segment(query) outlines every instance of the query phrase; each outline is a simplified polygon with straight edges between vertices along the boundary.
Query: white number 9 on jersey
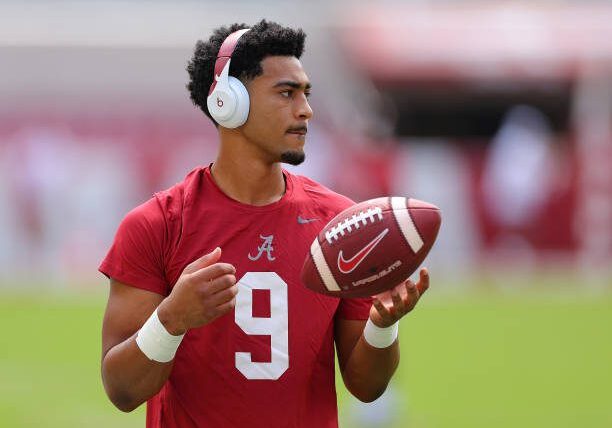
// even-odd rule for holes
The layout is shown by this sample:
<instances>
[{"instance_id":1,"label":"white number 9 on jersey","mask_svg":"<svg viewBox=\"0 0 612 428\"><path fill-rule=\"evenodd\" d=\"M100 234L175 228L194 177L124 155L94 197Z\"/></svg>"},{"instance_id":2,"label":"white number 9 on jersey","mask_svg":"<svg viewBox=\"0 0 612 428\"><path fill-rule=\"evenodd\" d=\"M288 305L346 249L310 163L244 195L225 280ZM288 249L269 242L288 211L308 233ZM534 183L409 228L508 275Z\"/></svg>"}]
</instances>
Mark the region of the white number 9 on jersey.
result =
<instances>
[{"instance_id":1,"label":"white number 9 on jersey","mask_svg":"<svg viewBox=\"0 0 612 428\"><path fill-rule=\"evenodd\" d=\"M271 339L271 362L253 362L251 352L235 352L235 367L248 379L261 379L276 380L289 368L288 341L288 308L287 285L276 272L247 272L238 282L238 293L236 297L235 316L235 323L248 335L269 335ZM270 318L253 317L253 289L264 290L270 290Z\"/></svg>"}]
</instances>

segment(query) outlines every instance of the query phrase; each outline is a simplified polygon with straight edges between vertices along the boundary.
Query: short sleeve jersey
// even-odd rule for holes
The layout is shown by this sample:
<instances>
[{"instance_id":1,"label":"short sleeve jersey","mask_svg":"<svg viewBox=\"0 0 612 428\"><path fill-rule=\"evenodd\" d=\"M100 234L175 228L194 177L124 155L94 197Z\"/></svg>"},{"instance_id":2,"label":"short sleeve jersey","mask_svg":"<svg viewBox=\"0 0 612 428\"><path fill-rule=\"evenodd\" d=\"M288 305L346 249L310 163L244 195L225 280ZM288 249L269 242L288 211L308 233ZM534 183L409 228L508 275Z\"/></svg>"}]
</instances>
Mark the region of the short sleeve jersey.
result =
<instances>
[{"instance_id":1,"label":"short sleeve jersey","mask_svg":"<svg viewBox=\"0 0 612 428\"><path fill-rule=\"evenodd\" d=\"M259 207L242 204L226 196L216 185L207 167L194 170L182 182L160 193L127 214L119 227L113 245L99 268L102 273L120 282L165 296L169 294L186 265L217 247L222 247L221 261L235 265L238 290L235 309L211 323L188 331L177 352L172 373L161 391L147 403L147 427L250 427L337 427L333 330L335 319L367 320L371 303L369 299L337 299L312 292L301 283L300 270L311 243L321 228L335 215L353 203L310 179L283 171L287 190L280 200L272 204Z\"/></svg>"}]
</instances>

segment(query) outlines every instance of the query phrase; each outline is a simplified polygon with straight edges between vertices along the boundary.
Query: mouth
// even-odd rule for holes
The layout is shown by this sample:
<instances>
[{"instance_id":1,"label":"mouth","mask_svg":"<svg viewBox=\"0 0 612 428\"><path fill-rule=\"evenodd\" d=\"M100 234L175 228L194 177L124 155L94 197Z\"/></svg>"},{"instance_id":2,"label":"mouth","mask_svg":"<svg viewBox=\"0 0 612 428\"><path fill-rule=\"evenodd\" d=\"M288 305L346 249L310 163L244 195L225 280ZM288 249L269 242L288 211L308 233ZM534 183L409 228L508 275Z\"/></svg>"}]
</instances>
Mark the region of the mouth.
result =
<instances>
[{"instance_id":1,"label":"mouth","mask_svg":"<svg viewBox=\"0 0 612 428\"><path fill-rule=\"evenodd\" d=\"M306 126L302 126L298 127L291 128L286 132L289 134L299 135L304 136L306 135L308 131Z\"/></svg>"}]
</instances>

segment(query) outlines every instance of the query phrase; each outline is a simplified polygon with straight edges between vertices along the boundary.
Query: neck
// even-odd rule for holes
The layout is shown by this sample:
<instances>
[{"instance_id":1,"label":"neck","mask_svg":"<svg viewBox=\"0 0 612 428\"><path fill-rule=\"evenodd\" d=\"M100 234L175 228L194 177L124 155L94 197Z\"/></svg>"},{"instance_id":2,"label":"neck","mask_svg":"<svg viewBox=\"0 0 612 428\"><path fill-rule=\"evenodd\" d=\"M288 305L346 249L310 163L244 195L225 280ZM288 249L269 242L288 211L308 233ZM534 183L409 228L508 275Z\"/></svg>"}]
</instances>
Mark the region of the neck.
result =
<instances>
[{"instance_id":1,"label":"neck","mask_svg":"<svg viewBox=\"0 0 612 428\"><path fill-rule=\"evenodd\" d=\"M259 206L270 204L280 200L285 192L285 183L280 163L267 161L260 150L241 135L234 131L220 128L221 143L218 155L211 169L212 176L216 184L227 196L244 204Z\"/></svg>"}]
</instances>

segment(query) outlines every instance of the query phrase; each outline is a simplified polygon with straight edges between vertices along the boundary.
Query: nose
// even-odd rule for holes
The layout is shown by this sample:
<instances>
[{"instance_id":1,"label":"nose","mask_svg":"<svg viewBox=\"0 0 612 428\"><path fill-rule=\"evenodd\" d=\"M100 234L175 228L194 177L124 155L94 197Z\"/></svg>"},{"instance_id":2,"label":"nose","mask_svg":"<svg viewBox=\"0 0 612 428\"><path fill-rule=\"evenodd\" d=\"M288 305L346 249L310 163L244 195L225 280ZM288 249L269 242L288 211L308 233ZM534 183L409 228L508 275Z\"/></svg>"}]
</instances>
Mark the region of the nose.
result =
<instances>
[{"instance_id":1,"label":"nose","mask_svg":"<svg viewBox=\"0 0 612 428\"><path fill-rule=\"evenodd\" d=\"M313 117L313 111L311 107L305 94L301 93L297 100L296 105L296 116L302 120L307 120Z\"/></svg>"}]
</instances>

